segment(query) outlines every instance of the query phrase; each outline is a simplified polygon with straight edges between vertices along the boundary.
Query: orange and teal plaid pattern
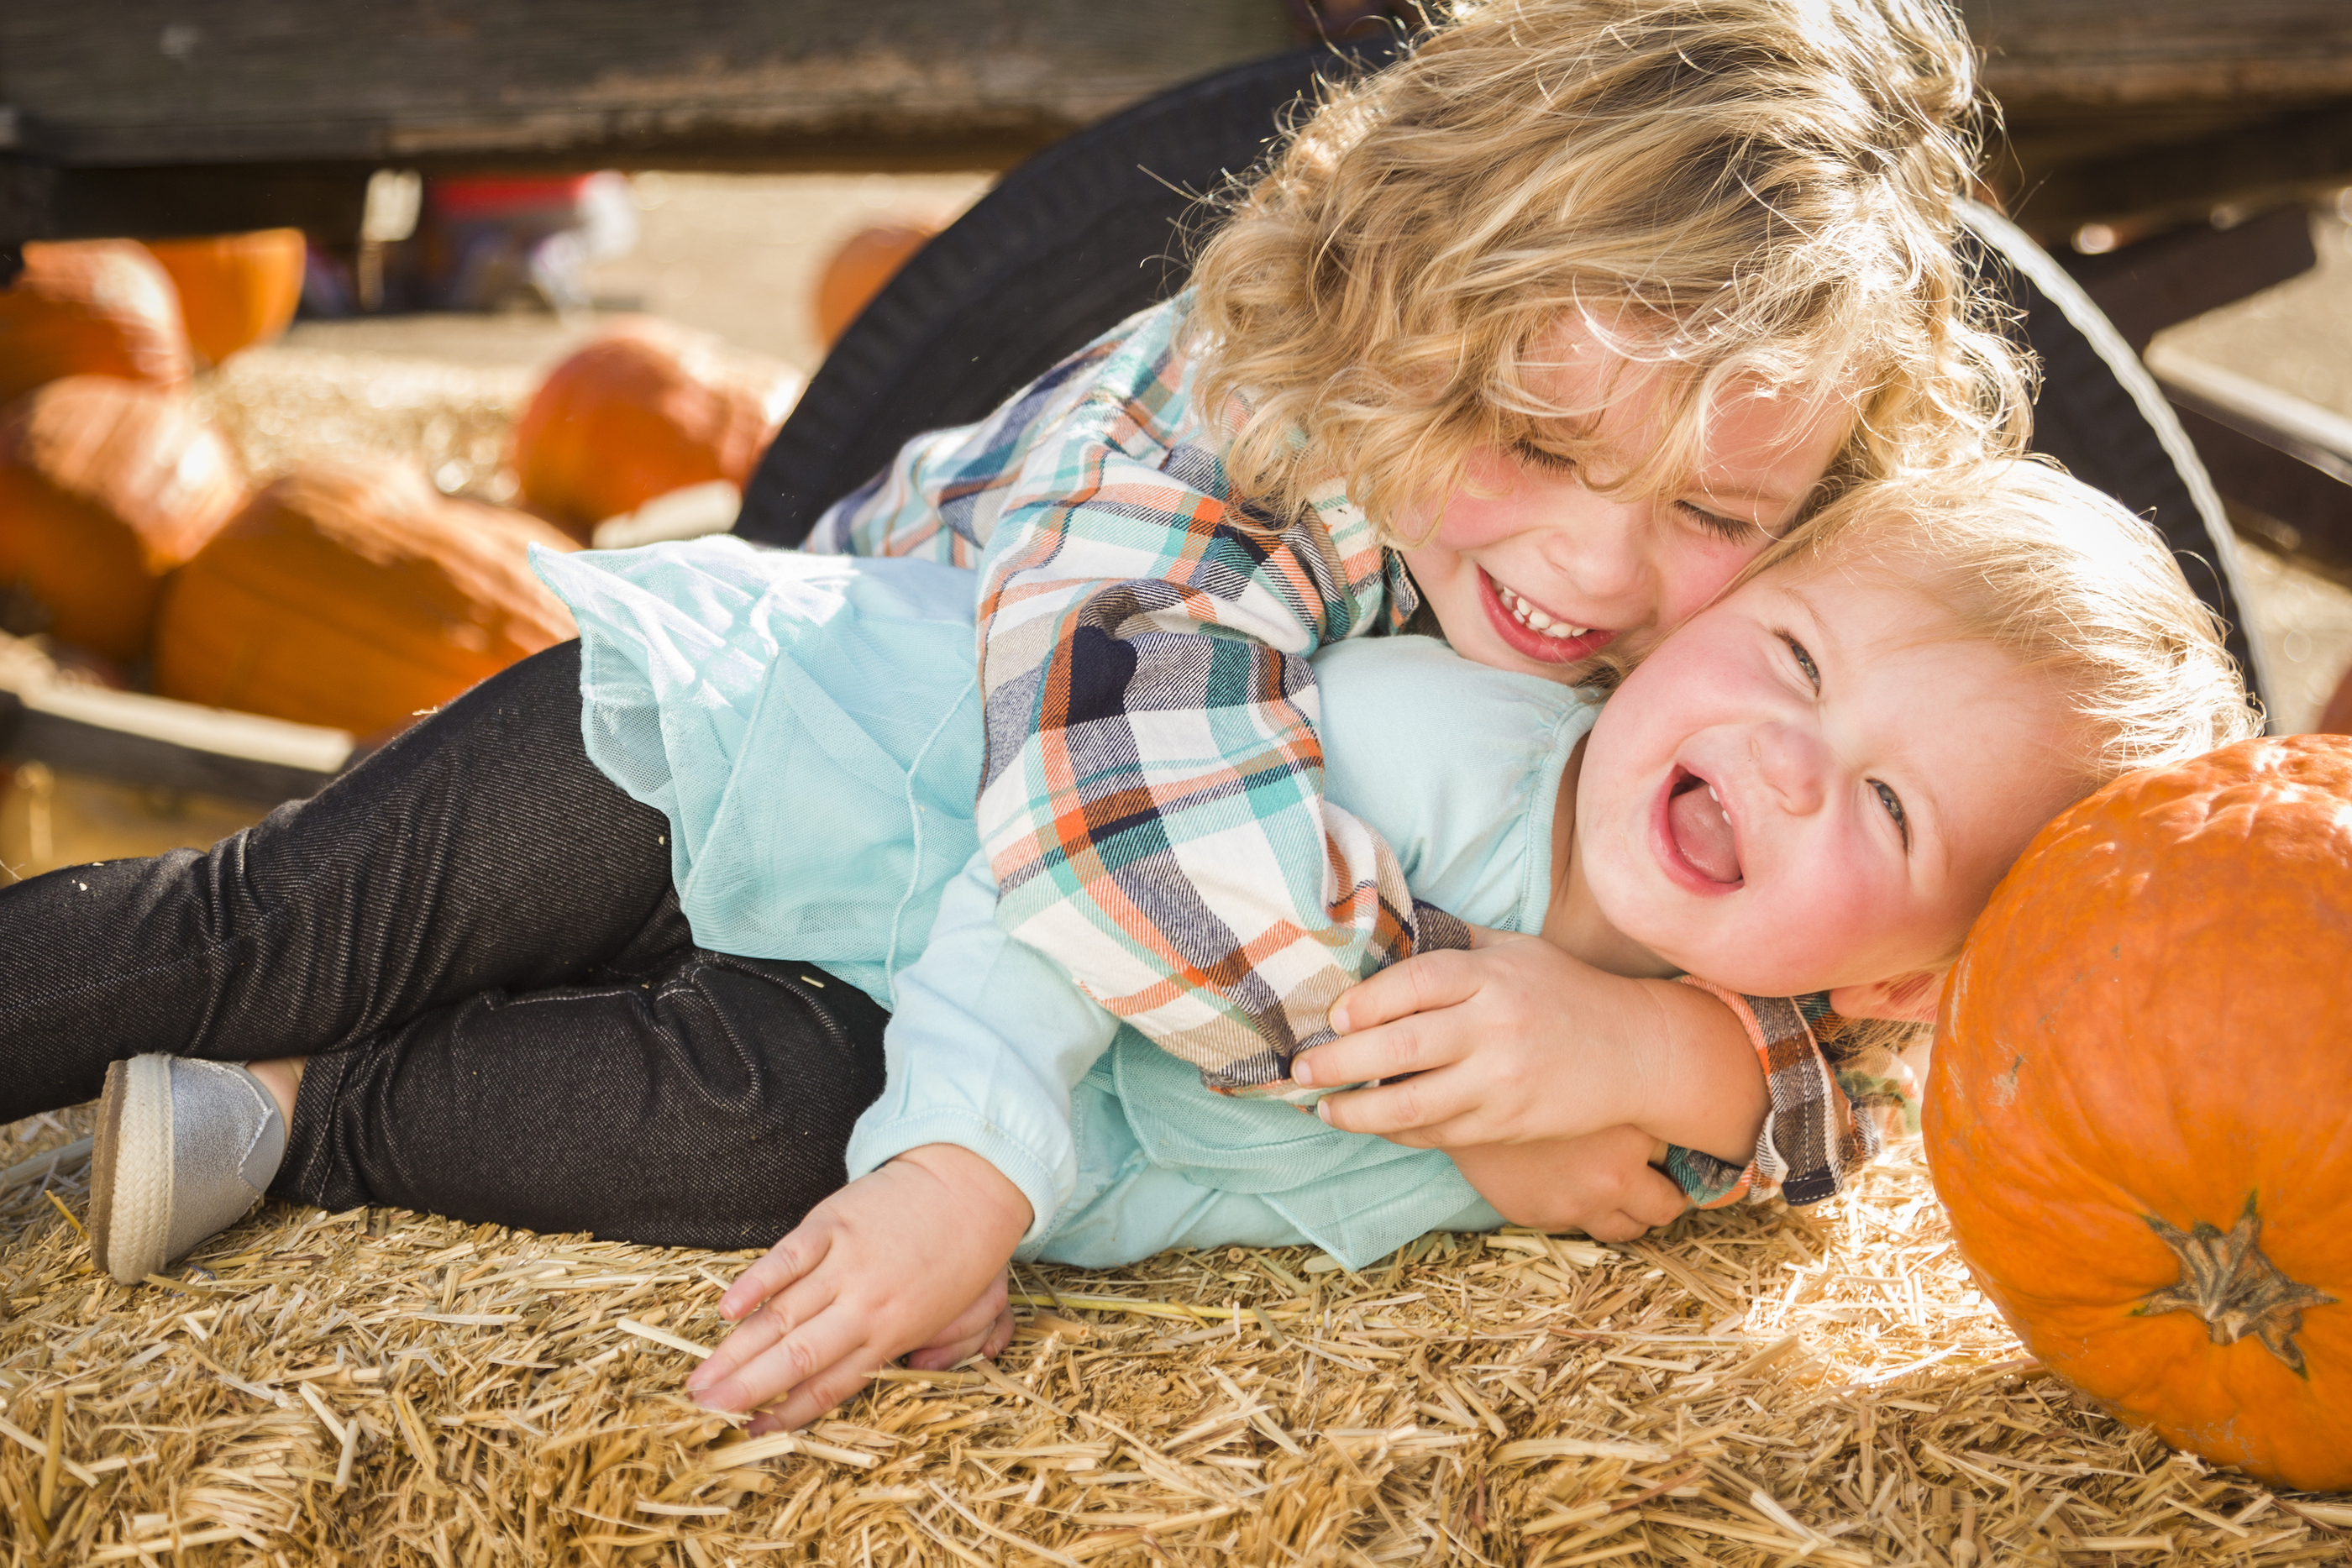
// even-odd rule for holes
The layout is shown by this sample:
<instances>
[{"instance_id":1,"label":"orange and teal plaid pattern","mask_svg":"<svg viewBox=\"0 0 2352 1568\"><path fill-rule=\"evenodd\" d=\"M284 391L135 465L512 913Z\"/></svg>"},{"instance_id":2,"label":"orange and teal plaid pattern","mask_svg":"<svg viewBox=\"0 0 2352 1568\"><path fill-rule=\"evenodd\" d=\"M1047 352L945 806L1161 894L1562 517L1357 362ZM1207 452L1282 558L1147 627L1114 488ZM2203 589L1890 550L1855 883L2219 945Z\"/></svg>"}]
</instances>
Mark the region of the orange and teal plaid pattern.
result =
<instances>
[{"instance_id":1,"label":"orange and teal plaid pattern","mask_svg":"<svg viewBox=\"0 0 2352 1568\"><path fill-rule=\"evenodd\" d=\"M885 470L822 518L806 548L822 552L912 556L978 569L980 664L988 740L978 825L999 884L1001 925L1061 965L1089 995L1222 1089L1245 1091L1286 1081L1292 1056L1328 1038L1327 1009L1347 987L1418 949L1461 944L1461 924L1413 902L1391 850L1363 823L1324 798L1318 700L1307 656L1338 639L1403 631L1421 609L1411 578L1333 477L1307 513L1286 521L1229 498L1222 458L1243 408L1202 409L1192 393L1199 367L1183 348L1181 298L1132 319L1045 374L985 421L916 438Z\"/></svg>"}]
</instances>

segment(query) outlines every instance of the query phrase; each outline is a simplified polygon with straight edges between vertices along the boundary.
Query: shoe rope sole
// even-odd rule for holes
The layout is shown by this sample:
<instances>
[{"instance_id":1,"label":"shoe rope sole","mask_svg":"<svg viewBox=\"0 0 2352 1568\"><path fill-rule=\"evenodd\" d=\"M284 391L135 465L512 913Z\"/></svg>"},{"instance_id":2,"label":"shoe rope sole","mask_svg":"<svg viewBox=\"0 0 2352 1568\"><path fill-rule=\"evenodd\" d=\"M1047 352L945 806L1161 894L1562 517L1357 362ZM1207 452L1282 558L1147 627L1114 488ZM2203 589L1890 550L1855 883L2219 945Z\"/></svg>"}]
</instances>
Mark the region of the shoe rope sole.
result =
<instances>
[{"instance_id":1,"label":"shoe rope sole","mask_svg":"<svg viewBox=\"0 0 2352 1568\"><path fill-rule=\"evenodd\" d=\"M91 1214L93 1243L99 1263L119 1282L134 1285L166 1266L173 1201L173 1086L170 1058L148 1054L110 1064L108 1072L94 1162Z\"/></svg>"}]
</instances>

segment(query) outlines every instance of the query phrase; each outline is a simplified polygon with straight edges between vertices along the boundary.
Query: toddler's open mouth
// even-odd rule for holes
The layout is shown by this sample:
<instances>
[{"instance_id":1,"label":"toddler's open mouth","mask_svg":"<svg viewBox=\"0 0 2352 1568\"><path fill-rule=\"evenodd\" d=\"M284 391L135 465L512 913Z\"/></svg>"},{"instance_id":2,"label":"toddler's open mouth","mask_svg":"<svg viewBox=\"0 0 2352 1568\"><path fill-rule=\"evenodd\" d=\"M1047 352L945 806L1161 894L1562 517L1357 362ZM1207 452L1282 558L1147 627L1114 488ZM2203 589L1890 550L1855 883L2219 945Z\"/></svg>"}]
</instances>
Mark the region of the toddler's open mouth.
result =
<instances>
[{"instance_id":1,"label":"toddler's open mouth","mask_svg":"<svg viewBox=\"0 0 2352 1568\"><path fill-rule=\"evenodd\" d=\"M1707 882L1728 887L1737 885L1743 880L1736 831L1714 788L1706 779L1678 766L1668 788L1665 808L1665 831L1673 852L1693 871Z\"/></svg>"}]
</instances>

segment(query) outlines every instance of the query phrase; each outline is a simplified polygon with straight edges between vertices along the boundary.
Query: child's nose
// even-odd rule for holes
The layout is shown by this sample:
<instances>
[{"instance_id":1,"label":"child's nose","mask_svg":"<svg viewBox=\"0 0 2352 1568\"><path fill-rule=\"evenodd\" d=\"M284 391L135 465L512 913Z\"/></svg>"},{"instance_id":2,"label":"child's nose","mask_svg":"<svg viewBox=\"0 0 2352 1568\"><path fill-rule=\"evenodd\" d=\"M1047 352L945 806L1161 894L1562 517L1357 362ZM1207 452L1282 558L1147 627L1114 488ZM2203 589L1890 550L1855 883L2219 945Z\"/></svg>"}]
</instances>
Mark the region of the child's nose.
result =
<instances>
[{"instance_id":1,"label":"child's nose","mask_svg":"<svg viewBox=\"0 0 2352 1568\"><path fill-rule=\"evenodd\" d=\"M1641 547L1645 529L1646 506L1623 502L1587 491L1573 525L1555 531L1547 556L1554 568L1563 573L1581 594L1597 604L1615 607L1636 596L1648 570Z\"/></svg>"},{"instance_id":2,"label":"child's nose","mask_svg":"<svg viewBox=\"0 0 2352 1568\"><path fill-rule=\"evenodd\" d=\"M1766 724L1757 728L1751 747L1760 779L1785 810L1795 815L1809 815L1822 808L1825 796L1825 758L1817 740L1802 731L1783 724Z\"/></svg>"}]
</instances>

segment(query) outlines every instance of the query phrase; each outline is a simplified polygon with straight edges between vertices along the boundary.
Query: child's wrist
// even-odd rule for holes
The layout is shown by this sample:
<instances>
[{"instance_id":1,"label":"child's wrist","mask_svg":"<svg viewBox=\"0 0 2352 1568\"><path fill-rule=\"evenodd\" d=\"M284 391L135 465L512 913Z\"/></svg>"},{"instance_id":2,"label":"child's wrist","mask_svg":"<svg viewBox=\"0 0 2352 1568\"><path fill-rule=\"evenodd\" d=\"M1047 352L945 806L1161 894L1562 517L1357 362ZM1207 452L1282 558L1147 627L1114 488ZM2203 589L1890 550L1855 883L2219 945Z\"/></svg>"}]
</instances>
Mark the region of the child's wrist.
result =
<instances>
[{"instance_id":1,"label":"child's wrist","mask_svg":"<svg viewBox=\"0 0 2352 1568\"><path fill-rule=\"evenodd\" d=\"M1707 983L1645 980L1660 1012L1660 1044L1653 1059L1657 1071L1643 1113L1633 1121L1657 1139L1743 1165L1752 1158L1770 1106L1765 1069L1751 1037L1750 1022L1737 1010L1730 996Z\"/></svg>"},{"instance_id":2,"label":"child's wrist","mask_svg":"<svg viewBox=\"0 0 2352 1568\"><path fill-rule=\"evenodd\" d=\"M1034 1216L1031 1203L1019 1186L982 1155L958 1144L929 1144L917 1146L894 1156L890 1163L912 1166L940 1185L981 1228L992 1230L1007 1229L1015 1241L1029 1229Z\"/></svg>"}]
</instances>

